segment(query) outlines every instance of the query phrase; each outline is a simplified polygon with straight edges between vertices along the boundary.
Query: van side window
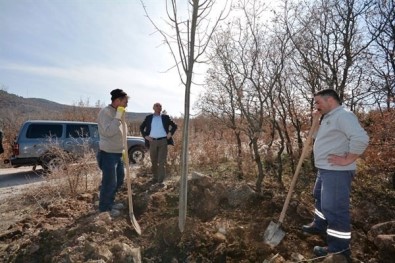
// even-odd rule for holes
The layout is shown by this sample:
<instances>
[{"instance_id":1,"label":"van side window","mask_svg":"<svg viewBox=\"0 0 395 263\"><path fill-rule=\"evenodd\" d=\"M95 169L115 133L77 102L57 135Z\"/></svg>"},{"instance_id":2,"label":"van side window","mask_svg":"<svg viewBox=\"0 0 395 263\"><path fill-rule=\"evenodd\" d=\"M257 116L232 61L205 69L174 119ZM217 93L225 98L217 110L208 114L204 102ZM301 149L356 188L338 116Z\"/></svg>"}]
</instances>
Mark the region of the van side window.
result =
<instances>
[{"instance_id":1,"label":"van side window","mask_svg":"<svg viewBox=\"0 0 395 263\"><path fill-rule=\"evenodd\" d=\"M69 138L86 138L90 137L89 129L88 125L78 124L68 124L66 130L66 137Z\"/></svg>"},{"instance_id":2,"label":"van side window","mask_svg":"<svg viewBox=\"0 0 395 263\"><path fill-rule=\"evenodd\" d=\"M62 125L58 124L30 124L27 131L26 136L27 138L31 138L33 139L38 138L42 138L55 137L60 138L62 135Z\"/></svg>"}]
</instances>

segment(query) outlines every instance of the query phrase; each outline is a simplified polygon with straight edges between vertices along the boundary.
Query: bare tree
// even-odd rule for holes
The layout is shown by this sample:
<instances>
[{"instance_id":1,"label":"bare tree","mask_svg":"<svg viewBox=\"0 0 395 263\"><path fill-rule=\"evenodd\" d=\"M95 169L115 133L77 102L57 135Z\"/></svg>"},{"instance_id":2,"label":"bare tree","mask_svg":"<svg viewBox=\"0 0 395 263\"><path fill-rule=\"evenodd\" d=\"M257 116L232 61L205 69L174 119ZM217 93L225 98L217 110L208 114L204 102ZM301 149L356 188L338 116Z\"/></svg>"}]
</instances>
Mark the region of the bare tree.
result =
<instances>
[{"instance_id":1,"label":"bare tree","mask_svg":"<svg viewBox=\"0 0 395 263\"><path fill-rule=\"evenodd\" d=\"M378 1L370 21L370 31L372 35L378 35L371 49L372 56L370 72L373 73L368 77L375 99L375 103L380 109L383 103L388 111L391 109L391 104L395 103L395 25L395 8L394 1Z\"/></svg>"},{"instance_id":2,"label":"bare tree","mask_svg":"<svg viewBox=\"0 0 395 263\"><path fill-rule=\"evenodd\" d=\"M210 20L210 15L213 11L215 0L188 0L188 18L185 22L180 20L179 11L176 0L166 0L167 22L173 32L169 33L159 27L150 17L144 4L143 0L140 0L148 18L156 29L162 36L165 42L169 48L175 62L181 81L185 88L184 120L182 140L181 175L179 215L179 228L182 233L185 225L187 206L187 187L188 165L188 135L190 116L190 96L195 63L200 63L204 62L204 54L212 36L220 21L226 17L225 12L228 2L223 3L224 7L219 13L215 20Z\"/></svg>"},{"instance_id":3,"label":"bare tree","mask_svg":"<svg viewBox=\"0 0 395 263\"><path fill-rule=\"evenodd\" d=\"M236 55L234 43L232 43L230 26L224 30L220 30L213 36L212 47L209 57L210 61L210 68L207 73L205 84L205 91L198 101L197 105L202 112L216 119L226 127L231 129L235 137L237 150L238 179L242 179L244 175L243 171L242 142L241 138L243 129L245 131L245 118L241 111L238 98L241 87L239 86L244 84L239 78L237 69L232 61Z\"/></svg>"},{"instance_id":4,"label":"bare tree","mask_svg":"<svg viewBox=\"0 0 395 263\"><path fill-rule=\"evenodd\" d=\"M368 0L347 0L343 1L335 0L320 0L322 1L306 2L295 6L291 6L285 0L284 13L286 14L284 20L285 25L298 52L299 58L296 62L296 66L303 75L311 94L323 87L335 89L339 94L341 100L346 102L353 110L359 101L368 95L368 88L362 80L364 76L364 67L367 61L368 54L367 50L370 44L374 41L374 37L364 34L366 27L366 15L372 8L373 2Z\"/></svg>"},{"instance_id":5,"label":"bare tree","mask_svg":"<svg viewBox=\"0 0 395 263\"><path fill-rule=\"evenodd\" d=\"M248 137L253 157L256 164L257 170L256 190L260 193L265 173L261 153L269 153L277 134L280 139L280 148L284 148L284 134L277 122L278 113L274 106L278 101L275 94L278 86L284 63L284 57L288 54L282 51L288 43L280 41L276 42L276 38L270 30L269 26L264 24L262 18L266 16L267 7L259 1L250 1L238 1L234 12L240 12L240 16L235 16L226 29L216 35L214 43L214 50L211 73L215 71L216 83L209 88L217 90L220 88L228 98L220 98L229 102L237 102L236 107L243 119L243 123L240 127ZM271 139L265 139L267 133ZM267 145L261 145L262 140Z\"/></svg>"}]
</instances>

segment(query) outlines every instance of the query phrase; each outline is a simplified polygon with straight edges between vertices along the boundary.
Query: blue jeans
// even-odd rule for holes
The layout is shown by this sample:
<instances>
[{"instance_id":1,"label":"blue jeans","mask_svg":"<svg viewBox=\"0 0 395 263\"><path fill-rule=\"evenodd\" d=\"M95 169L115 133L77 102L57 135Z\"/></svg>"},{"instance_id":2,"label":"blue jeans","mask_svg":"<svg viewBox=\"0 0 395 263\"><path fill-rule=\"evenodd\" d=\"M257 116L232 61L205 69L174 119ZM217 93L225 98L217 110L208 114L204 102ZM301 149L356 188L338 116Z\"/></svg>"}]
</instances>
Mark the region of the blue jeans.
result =
<instances>
[{"instance_id":1,"label":"blue jeans","mask_svg":"<svg viewBox=\"0 0 395 263\"><path fill-rule=\"evenodd\" d=\"M124 165L122 159L122 153L110 153L99 150L97 157L98 165L102 172L102 178L100 190L99 211L101 212L110 211L114 203L116 193L123 184L125 175L124 170Z\"/></svg>"},{"instance_id":2,"label":"blue jeans","mask_svg":"<svg viewBox=\"0 0 395 263\"><path fill-rule=\"evenodd\" d=\"M355 173L355 171L341 171L318 169L317 177L314 189L315 207L315 225L322 230L326 230L327 234L328 252L337 252L349 249L351 234L351 223L349 210L350 202L351 183Z\"/></svg>"}]
</instances>

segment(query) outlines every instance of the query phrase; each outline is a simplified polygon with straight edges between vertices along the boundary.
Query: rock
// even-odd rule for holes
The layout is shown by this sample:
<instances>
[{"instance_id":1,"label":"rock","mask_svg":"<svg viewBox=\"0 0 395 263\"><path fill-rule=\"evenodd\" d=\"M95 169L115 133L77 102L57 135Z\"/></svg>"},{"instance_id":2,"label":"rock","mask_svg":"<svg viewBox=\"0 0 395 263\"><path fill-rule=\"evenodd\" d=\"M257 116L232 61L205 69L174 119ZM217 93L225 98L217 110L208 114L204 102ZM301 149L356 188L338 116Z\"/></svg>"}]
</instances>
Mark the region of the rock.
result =
<instances>
[{"instance_id":1,"label":"rock","mask_svg":"<svg viewBox=\"0 0 395 263\"><path fill-rule=\"evenodd\" d=\"M84 256L87 258L91 257L95 252L96 250L97 244L93 242L87 242L86 244L85 242L84 251Z\"/></svg>"},{"instance_id":2,"label":"rock","mask_svg":"<svg viewBox=\"0 0 395 263\"><path fill-rule=\"evenodd\" d=\"M304 256L298 253L294 253L296 252L292 253L291 252L291 257L293 261L300 262L304 261L305 260Z\"/></svg>"},{"instance_id":3,"label":"rock","mask_svg":"<svg viewBox=\"0 0 395 263\"><path fill-rule=\"evenodd\" d=\"M21 226L16 226L16 227L9 229L0 234L0 238L1 240L10 238L22 235L23 231Z\"/></svg>"},{"instance_id":4,"label":"rock","mask_svg":"<svg viewBox=\"0 0 395 263\"><path fill-rule=\"evenodd\" d=\"M306 204L300 203L299 202L296 209L296 213L302 218L306 220L306 222L308 222L312 220L314 216L314 208L306 206Z\"/></svg>"},{"instance_id":5,"label":"rock","mask_svg":"<svg viewBox=\"0 0 395 263\"><path fill-rule=\"evenodd\" d=\"M134 263L141 263L142 261L141 256L141 252L140 248L132 248L131 250L131 254L134 260Z\"/></svg>"},{"instance_id":6,"label":"rock","mask_svg":"<svg viewBox=\"0 0 395 263\"><path fill-rule=\"evenodd\" d=\"M329 255L321 262L326 263L348 263L347 258L344 256L340 254L331 254L333 255Z\"/></svg>"},{"instance_id":7,"label":"rock","mask_svg":"<svg viewBox=\"0 0 395 263\"><path fill-rule=\"evenodd\" d=\"M208 176L198 172L194 171L193 171L191 175L191 180L202 180L200 181L206 180L205 183L206 182L209 183L209 181L206 181L209 180L212 178Z\"/></svg>"},{"instance_id":8,"label":"rock","mask_svg":"<svg viewBox=\"0 0 395 263\"><path fill-rule=\"evenodd\" d=\"M6 251L10 245L2 243L0 243L0 252L3 253L5 252L3 251Z\"/></svg>"},{"instance_id":9,"label":"rock","mask_svg":"<svg viewBox=\"0 0 395 263\"><path fill-rule=\"evenodd\" d=\"M377 222L376 219L376 215L381 214L380 209L375 203L368 200L364 201L363 201L356 206L351 209L351 219L352 217L354 223L353 224L364 229L367 232L370 228L372 224L372 222Z\"/></svg>"},{"instance_id":10,"label":"rock","mask_svg":"<svg viewBox=\"0 0 395 263\"><path fill-rule=\"evenodd\" d=\"M155 193L151 195L151 202L154 207L165 207L166 205L166 198L163 194L159 193Z\"/></svg>"},{"instance_id":11,"label":"rock","mask_svg":"<svg viewBox=\"0 0 395 263\"><path fill-rule=\"evenodd\" d=\"M89 203L93 203L94 198L95 198L92 194L86 193L81 193L83 194L79 194L77 197L78 201L79 200L85 201Z\"/></svg>"},{"instance_id":12,"label":"rock","mask_svg":"<svg viewBox=\"0 0 395 263\"><path fill-rule=\"evenodd\" d=\"M211 177L207 176L194 172L191 178L188 182L188 205L192 213L197 217L204 221L210 220L211 219L218 214L221 200L225 198L226 189L222 184L216 183L214 181Z\"/></svg>"},{"instance_id":13,"label":"rock","mask_svg":"<svg viewBox=\"0 0 395 263\"><path fill-rule=\"evenodd\" d=\"M229 205L233 207L237 207L242 205L248 202L251 198L251 197L255 196L255 192L247 185L240 185L242 186L236 188L229 191L228 198Z\"/></svg>"},{"instance_id":14,"label":"rock","mask_svg":"<svg viewBox=\"0 0 395 263\"><path fill-rule=\"evenodd\" d=\"M168 247L175 246L179 243L181 238L182 238L182 233L179 231L177 218L176 218L169 220L158 225L157 226L158 239L163 241Z\"/></svg>"},{"instance_id":15,"label":"rock","mask_svg":"<svg viewBox=\"0 0 395 263\"><path fill-rule=\"evenodd\" d=\"M105 246L99 246L96 252L98 258L104 260L106 262L110 262L113 256L112 252Z\"/></svg>"},{"instance_id":16,"label":"rock","mask_svg":"<svg viewBox=\"0 0 395 263\"><path fill-rule=\"evenodd\" d=\"M380 223L375 225L371 227L368 233L368 237L369 241L374 242L374 241L378 235L387 234L391 233L389 234L395 233L395 221L387 221L389 222Z\"/></svg>"},{"instance_id":17,"label":"rock","mask_svg":"<svg viewBox=\"0 0 395 263\"><path fill-rule=\"evenodd\" d=\"M393 258L395 258L395 221L389 221L383 223L377 224L372 227L368 233L368 239L372 242L377 246L378 250L379 257L381 261L379 262L392 262Z\"/></svg>"},{"instance_id":18,"label":"rock","mask_svg":"<svg viewBox=\"0 0 395 263\"><path fill-rule=\"evenodd\" d=\"M374 243L379 249L381 249L392 248L394 253L395 251L395 234L389 234L387 235L379 235L375 238Z\"/></svg>"},{"instance_id":19,"label":"rock","mask_svg":"<svg viewBox=\"0 0 395 263\"><path fill-rule=\"evenodd\" d=\"M214 234L213 238L216 242L221 243L225 242L226 240L226 236L223 234L219 232L218 232Z\"/></svg>"},{"instance_id":20,"label":"rock","mask_svg":"<svg viewBox=\"0 0 395 263\"><path fill-rule=\"evenodd\" d=\"M285 262L285 260L281 255L277 253L277 254L273 256L269 259L266 259L262 262L265 263L281 263Z\"/></svg>"},{"instance_id":21,"label":"rock","mask_svg":"<svg viewBox=\"0 0 395 263\"><path fill-rule=\"evenodd\" d=\"M137 194L135 199L134 195L133 198L133 208L135 212L135 213L139 215L144 213L147 209L150 203L151 197L150 199L150 194L147 193L149 192L142 192L144 193Z\"/></svg>"},{"instance_id":22,"label":"rock","mask_svg":"<svg viewBox=\"0 0 395 263\"><path fill-rule=\"evenodd\" d=\"M141 263L141 255L140 248L133 248L127 244L123 243L115 243L111 249L114 255L114 262L124 262L137 263Z\"/></svg>"},{"instance_id":23,"label":"rock","mask_svg":"<svg viewBox=\"0 0 395 263\"><path fill-rule=\"evenodd\" d=\"M111 220L111 216L109 212L101 212L103 213L99 213L97 217L96 216L94 220L95 222L96 223L100 225L99 221L101 221L107 224L111 223L112 219Z\"/></svg>"},{"instance_id":24,"label":"rock","mask_svg":"<svg viewBox=\"0 0 395 263\"><path fill-rule=\"evenodd\" d=\"M379 235L375 238L374 243L378 248L379 252L379 257L382 263L383 262L392 262L395 257L395 234L390 234L386 235Z\"/></svg>"}]
</instances>

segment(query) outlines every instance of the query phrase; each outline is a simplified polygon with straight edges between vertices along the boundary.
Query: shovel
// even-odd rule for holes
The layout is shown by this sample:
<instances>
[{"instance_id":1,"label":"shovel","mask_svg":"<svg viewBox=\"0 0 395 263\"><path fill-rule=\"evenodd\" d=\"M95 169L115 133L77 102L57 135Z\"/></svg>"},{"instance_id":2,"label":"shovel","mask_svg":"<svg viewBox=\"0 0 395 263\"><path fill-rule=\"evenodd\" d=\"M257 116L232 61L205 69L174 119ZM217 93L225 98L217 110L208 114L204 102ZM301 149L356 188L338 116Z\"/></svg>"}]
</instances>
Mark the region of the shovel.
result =
<instances>
[{"instance_id":1,"label":"shovel","mask_svg":"<svg viewBox=\"0 0 395 263\"><path fill-rule=\"evenodd\" d=\"M122 117L122 122L123 138L124 152L125 150L124 158L124 162L126 170L127 184L128 196L129 216L132 224L134 228L138 235L141 235L141 229L134 215L132 197L131 183L129 167L129 158L128 154L127 137L127 132L125 118L125 112Z\"/></svg>"},{"instance_id":2,"label":"shovel","mask_svg":"<svg viewBox=\"0 0 395 263\"><path fill-rule=\"evenodd\" d=\"M315 115L313 118L312 126L309 131L308 136L304 144L301 155L298 162L297 167L293 176L289 190L281 213L279 218L278 223L271 221L264 233L264 242L272 246L276 246L281 242L285 235L285 232L281 229L281 225L283 222L286 212L288 208L291 197L293 191L302 165L304 160L309 152L310 144L311 146L312 136L318 126L319 122L319 117Z\"/></svg>"}]
</instances>

